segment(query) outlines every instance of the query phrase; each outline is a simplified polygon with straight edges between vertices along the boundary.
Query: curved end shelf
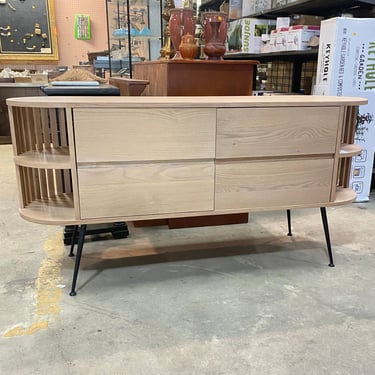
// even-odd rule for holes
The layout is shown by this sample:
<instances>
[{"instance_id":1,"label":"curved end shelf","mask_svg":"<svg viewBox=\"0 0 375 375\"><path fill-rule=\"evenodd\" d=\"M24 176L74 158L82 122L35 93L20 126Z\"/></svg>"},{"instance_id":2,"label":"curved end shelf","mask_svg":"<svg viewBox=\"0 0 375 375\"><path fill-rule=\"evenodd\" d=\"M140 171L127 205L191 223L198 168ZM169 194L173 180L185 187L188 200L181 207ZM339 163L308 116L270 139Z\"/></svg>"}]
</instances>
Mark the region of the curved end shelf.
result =
<instances>
[{"instance_id":1,"label":"curved end shelf","mask_svg":"<svg viewBox=\"0 0 375 375\"><path fill-rule=\"evenodd\" d=\"M359 146L355 144L342 144L340 148L340 152L339 157L341 158L345 158L354 156L358 155L362 152L362 148Z\"/></svg>"},{"instance_id":2,"label":"curved end shelf","mask_svg":"<svg viewBox=\"0 0 375 375\"><path fill-rule=\"evenodd\" d=\"M357 195L355 191L349 188L337 188L335 197L335 201L329 204L328 206L334 206L343 205L355 201L357 197Z\"/></svg>"},{"instance_id":3,"label":"curved end shelf","mask_svg":"<svg viewBox=\"0 0 375 375\"><path fill-rule=\"evenodd\" d=\"M58 225L75 224L81 222L75 218L74 209L74 203L72 194L62 194L53 198L35 201L31 203L26 207L20 208L19 212L21 217L28 221L41 224L54 225L52 224Z\"/></svg>"},{"instance_id":4,"label":"curved end shelf","mask_svg":"<svg viewBox=\"0 0 375 375\"><path fill-rule=\"evenodd\" d=\"M57 148L52 148L48 150L40 151L32 150L34 151L28 151L14 157L14 161L16 165L27 167L35 168L56 169L68 169L71 167L69 151L69 147L59 147Z\"/></svg>"}]
</instances>

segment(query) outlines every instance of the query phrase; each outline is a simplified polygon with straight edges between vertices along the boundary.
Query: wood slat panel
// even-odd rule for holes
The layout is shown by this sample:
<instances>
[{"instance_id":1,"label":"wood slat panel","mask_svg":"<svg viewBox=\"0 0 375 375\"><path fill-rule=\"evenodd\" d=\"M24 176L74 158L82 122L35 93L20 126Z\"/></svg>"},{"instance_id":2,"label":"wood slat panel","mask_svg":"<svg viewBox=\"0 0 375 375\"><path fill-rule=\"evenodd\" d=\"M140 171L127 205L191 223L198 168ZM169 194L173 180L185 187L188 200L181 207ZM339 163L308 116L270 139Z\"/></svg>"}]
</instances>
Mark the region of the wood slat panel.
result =
<instances>
[{"instance_id":1,"label":"wood slat panel","mask_svg":"<svg viewBox=\"0 0 375 375\"><path fill-rule=\"evenodd\" d=\"M212 210L214 193L214 162L176 163L167 163L133 164L115 167L85 168L78 169L80 203L82 218L92 218L100 216L105 217L167 213L172 212L189 212L197 210Z\"/></svg>"},{"instance_id":2,"label":"wood slat panel","mask_svg":"<svg viewBox=\"0 0 375 375\"><path fill-rule=\"evenodd\" d=\"M226 209L236 209L253 210L271 207L276 208L314 202L318 203L329 202L333 167L333 159L325 159L268 161L216 163L215 209L219 210Z\"/></svg>"},{"instance_id":3,"label":"wood slat panel","mask_svg":"<svg viewBox=\"0 0 375 375\"><path fill-rule=\"evenodd\" d=\"M44 150L43 149L43 140L42 133L41 118L40 109L38 108L33 108L33 121L35 130L36 142L36 149L40 151Z\"/></svg>"},{"instance_id":4,"label":"wood slat panel","mask_svg":"<svg viewBox=\"0 0 375 375\"><path fill-rule=\"evenodd\" d=\"M46 169L46 177L48 193L48 197L50 198L54 198L56 195L54 179L54 171L50 169Z\"/></svg>"},{"instance_id":5,"label":"wood slat panel","mask_svg":"<svg viewBox=\"0 0 375 375\"><path fill-rule=\"evenodd\" d=\"M43 136L43 143L44 149L50 149L51 147L51 141L49 125L48 113L48 109L41 109L41 117Z\"/></svg>"},{"instance_id":6,"label":"wood slat panel","mask_svg":"<svg viewBox=\"0 0 375 375\"><path fill-rule=\"evenodd\" d=\"M67 126L67 122L65 109L59 108L60 109L56 109L58 115L60 131L59 133L60 143L61 146L68 146L69 142L68 141Z\"/></svg>"},{"instance_id":7,"label":"wood slat panel","mask_svg":"<svg viewBox=\"0 0 375 375\"><path fill-rule=\"evenodd\" d=\"M339 107L314 108L302 107L300 108L252 108L218 109L217 148L217 158L240 157L255 157L293 155L324 154L335 153L339 111Z\"/></svg>"},{"instance_id":8,"label":"wood slat panel","mask_svg":"<svg viewBox=\"0 0 375 375\"><path fill-rule=\"evenodd\" d=\"M33 113L33 109L31 108L27 108L26 111L29 125L28 123L28 125L30 137L31 150L36 150L37 148L36 143L37 145L36 139L35 126Z\"/></svg>"},{"instance_id":9,"label":"wood slat panel","mask_svg":"<svg viewBox=\"0 0 375 375\"><path fill-rule=\"evenodd\" d=\"M158 108L146 109L119 109L115 111L104 109L78 109L74 110L74 116L77 162L89 162L155 160L213 158L215 150L216 110L211 108L205 109L162 109ZM98 147L98 134L100 134L100 147Z\"/></svg>"},{"instance_id":10,"label":"wood slat panel","mask_svg":"<svg viewBox=\"0 0 375 375\"><path fill-rule=\"evenodd\" d=\"M43 198L48 198L47 182L46 175L46 170L44 169L39 169L39 182L41 194L42 199Z\"/></svg>"},{"instance_id":11,"label":"wood slat panel","mask_svg":"<svg viewBox=\"0 0 375 375\"><path fill-rule=\"evenodd\" d=\"M56 110L53 108L49 110L49 120L51 136L51 139L53 147L59 147L60 145L58 134L59 132L57 118L56 114Z\"/></svg>"}]
</instances>

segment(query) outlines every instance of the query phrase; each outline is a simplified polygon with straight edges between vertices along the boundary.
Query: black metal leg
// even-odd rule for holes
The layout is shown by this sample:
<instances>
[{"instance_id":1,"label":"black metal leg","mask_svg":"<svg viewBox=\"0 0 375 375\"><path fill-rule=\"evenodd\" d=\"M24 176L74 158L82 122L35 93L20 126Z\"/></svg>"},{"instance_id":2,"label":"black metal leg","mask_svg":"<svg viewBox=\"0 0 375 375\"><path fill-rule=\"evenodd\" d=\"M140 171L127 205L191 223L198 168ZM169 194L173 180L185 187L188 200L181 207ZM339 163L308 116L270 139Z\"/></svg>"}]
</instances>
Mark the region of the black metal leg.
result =
<instances>
[{"instance_id":1,"label":"black metal leg","mask_svg":"<svg viewBox=\"0 0 375 375\"><path fill-rule=\"evenodd\" d=\"M292 236L291 225L291 213L290 209L287 209L287 219L288 227L288 231L287 235L290 236Z\"/></svg>"},{"instance_id":2,"label":"black metal leg","mask_svg":"<svg viewBox=\"0 0 375 375\"><path fill-rule=\"evenodd\" d=\"M72 257L74 256L74 248L76 236L77 235L78 225L75 225L73 230L71 244L69 256Z\"/></svg>"},{"instance_id":3,"label":"black metal leg","mask_svg":"<svg viewBox=\"0 0 375 375\"><path fill-rule=\"evenodd\" d=\"M330 267L334 267L333 257L331 247L331 243L330 239L328 223L326 209L325 207L321 207L320 209L321 213L322 221L325 235L328 252L329 258L330 263L329 264Z\"/></svg>"},{"instance_id":4,"label":"black metal leg","mask_svg":"<svg viewBox=\"0 0 375 375\"><path fill-rule=\"evenodd\" d=\"M76 294L75 288L78 275L78 274L83 247L86 231L87 225L85 224L80 226L78 242L78 246L75 264L72 283L71 289L70 296L75 296Z\"/></svg>"}]
</instances>

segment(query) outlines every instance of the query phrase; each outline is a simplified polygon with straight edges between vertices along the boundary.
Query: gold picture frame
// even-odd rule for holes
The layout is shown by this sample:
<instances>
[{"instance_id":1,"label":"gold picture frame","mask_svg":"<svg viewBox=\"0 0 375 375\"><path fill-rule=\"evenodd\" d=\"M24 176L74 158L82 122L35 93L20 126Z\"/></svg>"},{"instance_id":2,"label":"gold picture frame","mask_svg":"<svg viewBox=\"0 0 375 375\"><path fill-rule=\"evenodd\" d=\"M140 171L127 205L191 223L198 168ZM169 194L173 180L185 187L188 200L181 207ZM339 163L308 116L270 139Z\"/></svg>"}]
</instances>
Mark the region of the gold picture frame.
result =
<instances>
[{"instance_id":1,"label":"gold picture frame","mask_svg":"<svg viewBox=\"0 0 375 375\"><path fill-rule=\"evenodd\" d=\"M55 17L54 0L45 0L21 1L16 3L16 7L8 0L0 5L0 19L6 19L6 25L0 25L0 63L41 62L49 62L54 61L58 62L58 56L57 33L55 21Z\"/></svg>"}]
</instances>

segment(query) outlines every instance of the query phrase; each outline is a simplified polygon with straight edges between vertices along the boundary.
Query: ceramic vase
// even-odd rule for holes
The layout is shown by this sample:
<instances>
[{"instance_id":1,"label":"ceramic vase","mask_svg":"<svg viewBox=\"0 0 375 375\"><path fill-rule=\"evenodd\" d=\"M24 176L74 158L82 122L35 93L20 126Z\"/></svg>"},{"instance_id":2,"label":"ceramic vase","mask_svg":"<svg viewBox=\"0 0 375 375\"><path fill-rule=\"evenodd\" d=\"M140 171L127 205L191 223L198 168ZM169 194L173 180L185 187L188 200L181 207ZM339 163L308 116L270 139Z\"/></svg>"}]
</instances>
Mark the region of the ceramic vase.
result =
<instances>
[{"instance_id":1,"label":"ceramic vase","mask_svg":"<svg viewBox=\"0 0 375 375\"><path fill-rule=\"evenodd\" d=\"M183 59L194 59L197 53L198 49L198 47L196 43L195 44L194 36L189 33L186 33L188 34L182 36L181 41L181 43L179 47L180 53Z\"/></svg>"},{"instance_id":2,"label":"ceramic vase","mask_svg":"<svg viewBox=\"0 0 375 375\"><path fill-rule=\"evenodd\" d=\"M179 48L181 43L182 37L188 33L191 35L194 35L195 29L194 10L189 8L175 8L170 10L169 28L171 41L176 52L173 59L182 59Z\"/></svg>"},{"instance_id":3,"label":"ceramic vase","mask_svg":"<svg viewBox=\"0 0 375 375\"><path fill-rule=\"evenodd\" d=\"M204 31L204 38L205 44L203 50L209 60L221 60L223 55L226 51L225 43L227 36L227 14L222 12L205 12L202 16L202 23Z\"/></svg>"}]
</instances>

